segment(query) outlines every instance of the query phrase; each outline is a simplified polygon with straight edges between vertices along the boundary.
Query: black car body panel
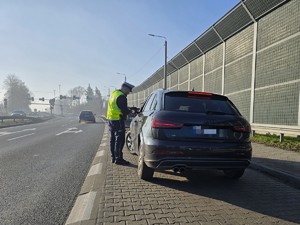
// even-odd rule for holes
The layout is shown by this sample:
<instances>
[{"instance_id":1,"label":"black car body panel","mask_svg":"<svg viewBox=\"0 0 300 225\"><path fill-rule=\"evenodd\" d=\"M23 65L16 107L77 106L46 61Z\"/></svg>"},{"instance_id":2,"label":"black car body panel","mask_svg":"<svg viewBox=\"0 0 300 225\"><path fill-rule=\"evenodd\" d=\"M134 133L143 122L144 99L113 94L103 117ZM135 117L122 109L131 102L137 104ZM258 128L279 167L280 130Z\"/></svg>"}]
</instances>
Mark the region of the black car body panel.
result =
<instances>
[{"instance_id":1,"label":"black car body panel","mask_svg":"<svg viewBox=\"0 0 300 225\"><path fill-rule=\"evenodd\" d=\"M200 144L197 142L190 142L174 141L171 143L168 141L155 140L144 145L145 157L145 162L149 167L157 169L172 169L179 166L183 166L190 169L211 168L215 168L219 169L226 168L244 168L249 165L251 158L251 144L249 143L242 144L236 143L226 143L204 142Z\"/></svg>"},{"instance_id":2,"label":"black car body panel","mask_svg":"<svg viewBox=\"0 0 300 225\"><path fill-rule=\"evenodd\" d=\"M208 93L199 92L177 91L157 90L150 95L137 115L132 121L130 127L132 146L133 151L138 154L142 154L142 158L145 165L150 168L157 170L162 169L173 169L177 167L184 167L193 170L204 168L226 169L227 168L240 168L244 169L249 165L252 154L252 150L250 138L250 126L246 119L242 117L238 110L230 100L225 96Z\"/></svg>"}]
</instances>

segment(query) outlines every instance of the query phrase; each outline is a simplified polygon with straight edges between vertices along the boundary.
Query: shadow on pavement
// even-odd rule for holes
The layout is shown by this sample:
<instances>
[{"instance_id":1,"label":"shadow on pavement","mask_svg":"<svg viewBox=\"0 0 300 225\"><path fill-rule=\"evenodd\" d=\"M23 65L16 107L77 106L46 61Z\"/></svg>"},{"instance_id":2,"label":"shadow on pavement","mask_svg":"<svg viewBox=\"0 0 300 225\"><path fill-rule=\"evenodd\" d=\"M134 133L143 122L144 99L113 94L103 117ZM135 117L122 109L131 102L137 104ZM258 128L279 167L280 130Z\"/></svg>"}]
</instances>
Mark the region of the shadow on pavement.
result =
<instances>
[{"instance_id":1,"label":"shadow on pavement","mask_svg":"<svg viewBox=\"0 0 300 225\"><path fill-rule=\"evenodd\" d=\"M253 170L247 169L243 177L239 180L232 180L224 176L221 171L198 171L188 178L191 180L182 180L170 179L170 175L175 174L171 172L155 173L152 183L154 184L171 188L196 195L223 201L252 211L289 221L297 223L300 223L300 194L299 190L288 186ZM183 175L174 175L178 177Z\"/></svg>"}]
</instances>

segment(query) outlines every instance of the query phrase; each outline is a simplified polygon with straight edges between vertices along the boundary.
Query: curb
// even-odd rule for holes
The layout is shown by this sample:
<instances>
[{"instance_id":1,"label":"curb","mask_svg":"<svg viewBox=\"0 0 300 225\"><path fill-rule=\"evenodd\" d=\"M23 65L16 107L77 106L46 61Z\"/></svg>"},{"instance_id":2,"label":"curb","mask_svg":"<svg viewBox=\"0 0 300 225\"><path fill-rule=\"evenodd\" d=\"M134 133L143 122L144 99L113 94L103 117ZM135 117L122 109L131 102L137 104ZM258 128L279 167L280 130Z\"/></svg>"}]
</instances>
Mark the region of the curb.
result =
<instances>
[{"instance_id":1,"label":"curb","mask_svg":"<svg viewBox=\"0 0 300 225\"><path fill-rule=\"evenodd\" d=\"M287 173L282 171L271 168L267 166L263 166L256 163L250 162L252 163L248 166L251 168L255 170L257 170L267 174L273 177L277 178L286 182L299 189L300 189L300 178Z\"/></svg>"},{"instance_id":2,"label":"curb","mask_svg":"<svg viewBox=\"0 0 300 225\"><path fill-rule=\"evenodd\" d=\"M103 187L105 179L104 173L106 170L107 155L107 151L108 145L107 146L108 134L108 126L105 126L103 136L100 145L96 154L92 162L88 173L85 178L85 180L78 195L70 213L69 214L67 219L64 225L95 225L97 221L98 216L99 204L101 196L101 191Z\"/></svg>"}]
</instances>

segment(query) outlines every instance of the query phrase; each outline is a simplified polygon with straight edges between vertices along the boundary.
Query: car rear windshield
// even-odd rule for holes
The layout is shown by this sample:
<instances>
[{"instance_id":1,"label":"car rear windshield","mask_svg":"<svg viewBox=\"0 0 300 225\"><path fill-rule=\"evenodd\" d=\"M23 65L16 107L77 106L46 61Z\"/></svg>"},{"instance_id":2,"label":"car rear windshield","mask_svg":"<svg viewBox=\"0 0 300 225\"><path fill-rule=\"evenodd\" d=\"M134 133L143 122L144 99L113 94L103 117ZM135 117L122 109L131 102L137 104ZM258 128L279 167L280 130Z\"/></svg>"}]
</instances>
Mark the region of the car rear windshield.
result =
<instances>
[{"instance_id":1,"label":"car rear windshield","mask_svg":"<svg viewBox=\"0 0 300 225\"><path fill-rule=\"evenodd\" d=\"M82 114L80 115L92 115L92 112L88 111L84 111L80 113Z\"/></svg>"},{"instance_id":2,"label":"car rear windshield","mask_svg":"<svg viewBox=\"0 0 300 225\"><path fill-rule=\"evenodd\" d=\"M168 111L189 112L195 113L218 114L227 114L234 115L239 114L237 110L231 104L226 97L220 96L200 94L190 94L187 92L173 92L165 94L164 109Z\"/></svg>"}]
</instances>

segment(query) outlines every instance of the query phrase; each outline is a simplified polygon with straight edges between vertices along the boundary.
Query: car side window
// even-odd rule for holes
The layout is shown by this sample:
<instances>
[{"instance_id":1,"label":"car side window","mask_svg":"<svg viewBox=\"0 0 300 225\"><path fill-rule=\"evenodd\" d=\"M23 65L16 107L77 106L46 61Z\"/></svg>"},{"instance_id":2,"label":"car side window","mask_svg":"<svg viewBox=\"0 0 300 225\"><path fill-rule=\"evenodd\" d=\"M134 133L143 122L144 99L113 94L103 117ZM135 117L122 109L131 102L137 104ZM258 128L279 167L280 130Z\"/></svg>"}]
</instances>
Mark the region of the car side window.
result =
<instances>
[{"instance_id":1,"label":"car side window","mask_svg":"<svg viewBox=\"0 0 300 225\"><path fill-rule=\"evenodd\" d=\"M141 108L140 112L141 110L141 112L145 111L145 109L149 101L153 95L150 95L150 97L149 95Z\"/></svg>"},{"instance_id":2,"label":"car side window","mask_svg":"<svg viewBox=\"0 0 300 225\"><path fill-rule=\"evenodd\" d=\"M144 111L149 111L150 109L155 96L153 93L147 102L143 110Z\"/></svg>"},{"instance_id":3,"label":"car side window","mask_svg":"<svg viewBox=\"0 0 300 225\"><path fill-rule=\"evenodd\" d=\"M157 96L155 93L154 98L150 107L150 110L155 110L156 109L157 101Z\"/></svg>"}]
</instances>

